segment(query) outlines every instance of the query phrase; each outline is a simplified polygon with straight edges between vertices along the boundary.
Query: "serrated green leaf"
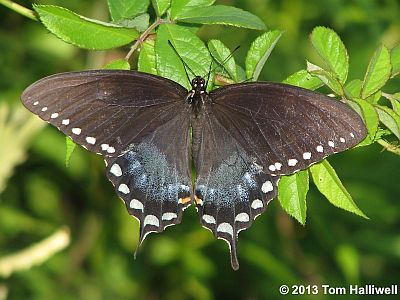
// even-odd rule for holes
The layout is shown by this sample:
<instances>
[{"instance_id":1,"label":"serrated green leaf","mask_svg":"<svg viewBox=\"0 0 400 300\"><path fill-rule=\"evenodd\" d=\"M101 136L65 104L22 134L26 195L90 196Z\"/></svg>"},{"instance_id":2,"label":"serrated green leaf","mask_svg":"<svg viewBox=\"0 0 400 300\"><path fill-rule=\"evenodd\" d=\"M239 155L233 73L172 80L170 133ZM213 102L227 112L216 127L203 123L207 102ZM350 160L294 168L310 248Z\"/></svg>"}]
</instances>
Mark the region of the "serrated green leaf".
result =
<instances>
[{"instance_id":1,"label":"serrated green leaf","mask_svg":"<svg viewBox=\"0 0 400 300\"><path fill-rule=\"evenodd\" d=\"M262 69L275 46L278 41L284 32L278 30L274 30L265 33L258 37L253 41L249 50L247 54L245 64L246 68L246 72L247 78L253 81L257 81Z\"/></svg>"},{"instance_id":2,"label":"serrated green leaf","mask_svg":"<svg viewBox=\"0 0 400 300\"><path fill-rule=\"evenodd\" d=\"M132 19L123 19L119 20L116 24L128 28L133 28L140 32L144 32L149 26L149 16L146 12L145 14L142 14Z\"/></svg>"},{"instance_id":3,"label":"serrated green leaf","mask_svg":"<svg viewBox=\"0 0 400 300\"><path fill-rule=\"evenodd\" d=\"M350 99L359 98L361 93L362 83L362 81L358 79L355 79L348 83L345 87L345 92L346 98Z\"/></svg>"},{"instance_id":4,"label":"serrated green leaf","mask_svg":"<svg viewBox=\"0 0 400 300\"><path fill-rule=\"evenodd\" d=\"M362 99L357 98L353 98L354 103L359 106L357 107L352 106L352 102L349 102L350 105L361 115L368 130L368 134L367 137L357 146L365 146L370 144L374 142L376 137L376 133L378 129L379 121L378 115L373 105L366 101Z\"/></svg>"},{"instance_id":5,"label":"serrated green leaf","mask_svg":"<svg viewBox=\"0 0 400 300\"><path fill-rule=\"evenodd\" d=\"M391 102L391 104L393 111L400 115L400 93L391 94L383 93L383 96Z\"/></svg>"},{"instance_id":6,"label":"serrated green leaf","mask_svg":"<svg viewBox=\"0 0 400 300\"><path fill-rule=\"evenodd\" d=\"M341 182L332 166L331 166L327 160L323 160L322 162L317 164L313 165L310 169L314 183L318 189L328 200L331 203L335 206L353 213L368 219L368 218L357 206L354 202L351 196L345 188Z\"/></svg>"},{"instance_id":7,"label":"serrated green leaf","mask_svg":"<svg viewBox=\"0 0 400 300\"><path fill-rule=\"evenodd\" d=\"M237 74L238 80L238 82L243 82L247 80L245 71L240 65L236 65Z\"/></svg>"},{"instance_id":8,"label":"serrated green leaf","mask_svg":"<svg viewBox=\"0 0 400 300\"><path fill-rule=\"evenodd\" d=\"M378 91L365 99L368 102L372 104L378 104L378 103L382 96L382 92L383 91L379 90Z\"/></svg>"},{"instance_id":9,"label":"serrated green leaf","mask_svg":"<svg viewBox=\"0 0 400 300\"><path fill-rule=\"evenodd\" d=\"M68 167L72 154L76 147L76 145L72 140L72 139L67 136L66 137L66 148L65 163L66 167Z\"/></svg>"},{"instance_id":10,"label":"serrated green leaf","mask_svg":"<svg viewBox=\"0 0 400 300\"><path fill-rule=\"evenodd\" d=\"M201 24L217 24L228 25L252 29L261 30L265 30L266 28L264 23L256 16L248 12L238 8L228 6L218 5L206 7L198 7L186 9L180 13L179 18L176 18L176 21L183 22Z\"/></svg>"},{"instance_id":11,"label":"serrated green leaf","mask_svg":"<svg viewBox=\"0 0 400 300\"><path fill-rule=\"evenodd\" d=\"M112 61L105 66L104 69L108 69L123 70L130 70L130 65L128 61L124 59L117 59Z\"/></svg>"},{"instance_id":12,"label":"serrated green leaf","mask_svg":"<svg viewBox=\"0 0 400 300\"><path fill-rule=\"evenodd\" d=\"M335 94L343 97L344 95L344 91L341 84L335 77L332 73L325 70L320 67L309 62L307 62L307 71L311 74L318 77L321 81L331 89Z\"/></svg>"},{"instance_id":13,"label":"serrated green leaf","mask_svg":"<svg viewBox=\"0 0 400 300\"><path fill-rule=\"evenodd\" d=\"M96 50L104 50L119 47L128 44L138 37L139 33L135 30L125 28L112 24L98 21L86 18L62 7L46 5L34 5L33 7L38 14L42 23L43 23L48 30L64 41L75 45L81 48Z\"/></svg>"},{"instance_id":14,"label":"serrated green leaf","mask_svg":"<svg viewBox=\"0 0 400 300\"><path fill-rule=\"evenodd\" d=\"M139 71L157 75L156 62L155 48L155 44L154 40L150 40L148 39L143 43L139 53L138 64L138 69Z\"/></svg>"},{"instance_id":15,"label":"serrated green leaf","mask_svg":"<svg viewBox=\"0 0 400 300\"><path fill-rule=\"evenodd\" d=\"M157 34L157 38L155 46L157 71L158 75L171 79L179 83L188 89L190 89L190 85L187 78L183 64L168 42L169 40L182 58L195 74L203 77L207 75L212 60L209 52L202 41L193 33L184 27L174 24L162 24L158 29ZM213 78L211 78L209 83L213 83ZM195 75L189 73L190 76Z\"/></svg>"},{"instance_id":16,"label":"serrated green leaf","mask_svg":"<svg viewBox=\"0 0 400 300\"><path fill-rule=\"evenodd\" d=\"M230 50L219 40L210 40L208 43L208 48L213 57L228 73L231 78L232 79L236 82L238 81L236 64L234 58L231 54L231 50ZM229 56L231 57L227 60L226 60Z\"/></svg>"},{"instance_id":17,"label":"serrated green leaf","mask_svg":"<svg viewBox=\"0 0 400 300\"><path fill-rule=\"evenodd\" d=\"M313 46L319 55L322 59L329 71L333 73L335 78L343 85L346 81L348 74L349 64L349 60L347 51L343 43L337 33L331 29L323 27L316 27L311 34L311 41Z\"/></svg>"},{"instance_id":18,"label":"serrated green leaf","mask_svg":"<svg viewBox=\"0 0 400 300\"><path fill-rule=\"evenodd\" d=\"M192 8L196 7L207 6L214 4L215 0L173 0L171 4L171 20L175 20L183 10Z\"/></svg>"},{"instance_id":19,"label":"serrated green leaf","mask_svg":"<svg viewBox=\"0 0 400 300\"><path fill-rule=\"evenodd\" d=\"M308 192L309 186L309 176L307 170L303 170L294 174L290 176L282 176L278 186L278 198L283 209L290 215L303 225L305 224L306 220L306 197Z\"/></svg>"},{"instance_id":20,"label":"serrated green leaf","mask_svg":"<svg viewBox=\"0 0 400 300\"><path fill-rule=\"evenodd\" d=\"M388 49L382 45L375 51L372 57L369 64L367 71L365 75L361 92L361 98L365 99L375 93L382 88L390 77L391 71L390 54Z\"/></svg>"},{"instance_id":21,"label":"serrated green leaf","mask_svg":"<svg viewBox=\"0 0 400 300\"><path fill-rule=\"evenodd\" d=\"M165 13L170 6L171 4L171 0L151 0L152 4L153 7L158 17L162 16Z\"/></svg>"},{"instance_id":22,"label":"serrated green leaf","mask_svg":"<svg viewBox=\"0 0 400 300\"><path fill-rule=\"evenodd\" d=\"M400 140L400 116L394 112L394 111L389 108L385 106L376 105L374 106L379 116L379 120Z\"/></svg>"},{"instance_id":23,"label":"serrated green leaf","mask_svg":"<svg viewBox=\"0 0 400 300\"><path fill-rule=\"evenodd\" d=\"M400 44L395 47L396 48L391 49L391 62L392 68L391 77L393 77L399 74L400 72Z\"/></svg>"},{"instance_id":24,"label":"serrated green leaf","mask_svg":"<svg viewBox=\"0 0 400 300\"><path fill-rule=\"evenodd\" d=\"M146 12L150 2L149 0L108 0L108 4L111 17L113 21L118 21L124 19L129 19L138 15Z\"/></svg>"},{"instance_id":25,"label":"serrated green leaf","mask_svg":"<svg viewBox=\"0 0 400 300\"><path fill-rule=\"evenodd\" d=\"M291 75L284 80L283 83L289 84L311 90L315 90L320 87L324 85L324 83L317 77L312 75L306 70L301 70Z\"/></svg>"}]
</instances>

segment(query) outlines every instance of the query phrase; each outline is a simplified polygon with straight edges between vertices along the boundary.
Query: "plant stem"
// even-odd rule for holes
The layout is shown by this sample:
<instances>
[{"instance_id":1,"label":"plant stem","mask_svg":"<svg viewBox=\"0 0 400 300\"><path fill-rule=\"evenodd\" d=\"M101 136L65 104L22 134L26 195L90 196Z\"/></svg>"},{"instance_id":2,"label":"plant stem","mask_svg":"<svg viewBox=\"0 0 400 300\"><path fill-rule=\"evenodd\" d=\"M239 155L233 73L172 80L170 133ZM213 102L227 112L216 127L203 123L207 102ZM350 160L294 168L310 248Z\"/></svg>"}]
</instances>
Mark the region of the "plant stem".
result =
<instances>
[{"instance_id":1,"label":"plant stem","mask_svg":"<svg viewBox=\"0 0 400 300\"><path fill-rule=\"evenodd\" d=\"M377 141L380 145L384 147L384 149L397 155L400 155L400 148L398 146L391 144L388 142L382 139L381 139Z\"/></svg>"},{"instance_id":2,"label":"plant stem","mask_svg":"<svg viewBox=\"0 0 400 300\"><path fill-rule=\"evenodd\" d=\"M146 39L151 32L158 26L164 22L161 18L157 18L157 20L144 31L136 41L133 45L128 53L125 58L125 60L129 61L129 60L132 55L136 50Z\"/></svg>"},{"instance_id":3,"label":"plant stem","mask_svg":"<svg viewBox=\"0 0 400 300\"><path fill-rule=\"evenodd\" d=\"M9 0L0 0L0 4L1 4L22 15L33 20L38 21L38 19L33 11L27 8Z\"/></svg>"}]
</instances>

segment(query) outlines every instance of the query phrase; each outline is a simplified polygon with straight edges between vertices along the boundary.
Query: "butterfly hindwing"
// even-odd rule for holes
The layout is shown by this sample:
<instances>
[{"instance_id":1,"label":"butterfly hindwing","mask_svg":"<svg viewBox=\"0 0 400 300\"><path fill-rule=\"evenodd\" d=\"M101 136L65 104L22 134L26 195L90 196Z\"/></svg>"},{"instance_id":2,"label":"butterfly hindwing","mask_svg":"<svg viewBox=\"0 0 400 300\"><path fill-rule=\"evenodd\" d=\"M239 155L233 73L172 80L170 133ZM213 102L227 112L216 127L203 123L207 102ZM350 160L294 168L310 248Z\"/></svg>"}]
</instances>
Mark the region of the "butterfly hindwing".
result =
<instances>
[{"instance_id":1,"label":"butterfly hindwing","mask_svg":"<svg viewBox=\"0 0 400 300\"><path fill-rule=\"evenodd\" d=\"M263 166L265 171L277 175L287 175L306 168L327 156L351 148L360 142L366 135L366 128L358 114L351 109L345 104L337 100L315 92L288 85L273 83L259 83L236 84L215 90L210 94L214 113L219 122L225 126L231 134L244 148L248 153L257 158L257 163Z\"/></svg>"}]
</instances>

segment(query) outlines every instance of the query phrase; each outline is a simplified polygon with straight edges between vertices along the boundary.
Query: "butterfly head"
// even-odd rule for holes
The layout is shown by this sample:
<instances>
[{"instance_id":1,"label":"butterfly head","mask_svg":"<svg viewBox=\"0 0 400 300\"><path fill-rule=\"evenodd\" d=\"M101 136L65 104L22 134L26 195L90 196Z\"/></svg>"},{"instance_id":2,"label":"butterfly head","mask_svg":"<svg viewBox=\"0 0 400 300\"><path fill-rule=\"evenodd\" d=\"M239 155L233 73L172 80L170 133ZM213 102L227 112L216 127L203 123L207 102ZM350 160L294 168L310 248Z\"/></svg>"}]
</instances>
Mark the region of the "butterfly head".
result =
<instances>
[{"instance_id":1,"label":"butterfly head","mask_svg":"<svg viewBox=\"0 0 400 300\"><path fill-rule=\"evenodd\" d=\"M191 83L192 89L195 93L200 94L204 93L206 89L206 86L205 79L200 76L195 76L197 77L193 78Z\"/></svg>"}]
</instances>

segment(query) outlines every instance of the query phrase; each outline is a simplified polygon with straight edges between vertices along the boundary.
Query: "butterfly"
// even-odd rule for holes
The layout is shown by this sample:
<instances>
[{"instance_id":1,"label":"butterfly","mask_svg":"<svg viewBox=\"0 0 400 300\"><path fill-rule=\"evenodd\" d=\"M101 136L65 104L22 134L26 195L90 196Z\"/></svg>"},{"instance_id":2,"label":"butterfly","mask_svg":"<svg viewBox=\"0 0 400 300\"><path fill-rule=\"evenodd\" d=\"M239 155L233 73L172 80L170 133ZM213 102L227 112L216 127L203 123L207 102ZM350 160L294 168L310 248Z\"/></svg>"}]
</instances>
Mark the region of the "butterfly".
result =
<instances>
[{"instance_id":1,"label":"butterfly","mask_svg":"<svg viewBox=\"0 0 400 300\"><path fill-rule=\"evenodd\" d=\"M218 238L225 240L229 244L232 269L238 269L237 240L239 232L250 227L257 216L264 212L268 204L277 194L278 181L282 175L289 175L306 168L330 155L353 147L365 138L367 131L359 115L345 104L322 94L286 84L263 82L252 82L228 85L207 93L205 78L198 76L193 77L189 91L179 84L163 77L134 71L110 70L91 70L79 72L61 73L41 79L27 88L21 96L23 104L32 112L56 127L86 149L104 156L107 177L115 187L116 192L123 200L129 213L140 221L140 244L150 232L161 232L167 227L181 222L183 211L193 203L197 209L201 225L209 230ZM196 174L192 176L192 164Z\"/></svg>"}]
</instances>

